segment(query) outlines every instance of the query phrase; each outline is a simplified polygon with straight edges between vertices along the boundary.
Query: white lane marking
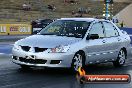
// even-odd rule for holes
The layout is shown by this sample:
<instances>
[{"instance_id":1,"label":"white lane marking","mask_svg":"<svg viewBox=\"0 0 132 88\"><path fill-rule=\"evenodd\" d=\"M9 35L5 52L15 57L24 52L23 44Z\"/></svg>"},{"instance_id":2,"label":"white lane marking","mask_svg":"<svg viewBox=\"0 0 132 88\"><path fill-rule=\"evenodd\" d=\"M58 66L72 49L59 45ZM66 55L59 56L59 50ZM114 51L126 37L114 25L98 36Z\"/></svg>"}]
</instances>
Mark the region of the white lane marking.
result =
<instances>
[{"instance_id":1,"label":"white lane marking","mask_svg":"<svg viewBox=\"0 0 132 88\"><path fill-rule=\"evenodd\" d=\"M108 52L112 54L114 52Z\"/></svg>"},{"instance_id":2,"label":"white lane marking","mask_svg":"<svg viewBox=\"0 0 132 88\"><path fill-rule=\"evenodd\" d=\"M93 55L86 55L90 57L91 56Z\"/></svg>"},{"instance_id":3,"label":"white lane marking","mask_svg":"<svg viewBox=\"0 0 132 88\"><path fill-rule=\"evenodd\" d=\"M0 55L12 55L12 54L0 53Z\"/></svg>"},{"instance_id":4,"label":"white lane marking","mask_svg":"<svg viewBox=\"0 0 132 88\"><path fill-rule=\"evenodd\" d=\"M99 63L99 61L95 61L98 63Z\"/></svg>"},{"instance_id":5,"label":"white lane marking","mask_svg":"<svg viewBox=\"0 0 132 88\"><path fill-rule=\"evenodd\" d=\"M8 44L2 43L4 44L0 44L0 46L11 46L11 47L15 45L13 44Z\"/></svg>"},{"instance_id":6,"label":"white lane marking","mask_svg":"<svg viewBox=\"0 0 132 88\"><path fill-rule=\"evenodd\" d=\"M0 53L0 55L3 55L5 53Z\"/></svg>"},{"instance_id":7,"label":"white lane marking","mask_svg":"<svg viewBox=\"0 0 132 88\"><path fill-rule=\"evenodd\" d=\"M89 62L91 64L94 62Z\"/></svg>"},{"instance_id":8,"label":"white lane marking","mask_svg":"<svg viewBox=\"0 0 132 88\"><path fill-rule=\"evenodd\" d=\"M101 54L96 54L97 56Z\"/></svg>"},{"instance_id":9,"label":"white lane marking","mask_svg":"<svg viewBox=\"0 0 132 88\"><path fill-rule=\"evenodd\" d=\"M108 53L104 53L102 54L106 54Z\"/></svg>"}]
</instances>

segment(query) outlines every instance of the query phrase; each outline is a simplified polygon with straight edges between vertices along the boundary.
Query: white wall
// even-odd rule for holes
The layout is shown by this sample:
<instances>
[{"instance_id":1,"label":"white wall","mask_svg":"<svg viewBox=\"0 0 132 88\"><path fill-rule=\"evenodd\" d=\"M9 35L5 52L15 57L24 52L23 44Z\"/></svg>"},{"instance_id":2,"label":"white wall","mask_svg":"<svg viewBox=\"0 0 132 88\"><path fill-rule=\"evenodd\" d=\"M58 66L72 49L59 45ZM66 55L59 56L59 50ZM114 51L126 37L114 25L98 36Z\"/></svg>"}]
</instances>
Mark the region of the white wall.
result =
<instances>
[{"instance_id":1,"label":"white wall","mask_svg":"<svg viewBox=\"0 0 132 88\"><path fill-rule=\"evenodd\" d=\"M120 21L124 21L126 27L132 27L132 4L130 4L130 5L126 7L126 8L121 11L116 15L113 17L117 17L119 20Z\"/></svg>"}]
</instances>

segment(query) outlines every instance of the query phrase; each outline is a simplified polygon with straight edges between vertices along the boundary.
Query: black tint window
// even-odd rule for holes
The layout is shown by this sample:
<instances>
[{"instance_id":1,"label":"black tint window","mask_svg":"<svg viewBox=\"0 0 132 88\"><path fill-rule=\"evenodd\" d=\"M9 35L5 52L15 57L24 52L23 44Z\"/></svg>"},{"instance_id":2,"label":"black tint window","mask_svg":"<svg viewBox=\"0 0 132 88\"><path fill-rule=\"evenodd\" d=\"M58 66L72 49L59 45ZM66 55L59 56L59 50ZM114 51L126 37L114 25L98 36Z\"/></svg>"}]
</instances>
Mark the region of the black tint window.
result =
<instances>
[{"instance_id":1,"label":"black tint window","mask_svg":"<svg viewBox=\"0 0 132 88\"><path fill-rule=\"evenodd\" d=\"M45 34L51 34L49 35L53 34L51 35L64 36L70 37L83 38L84 37L87 31L90 24L90 22L81 21L67 20L58 20L56 21L55 21L49 25L44 29L40 32L40 33L44 35Z\"/></svg>"}]
</instances>

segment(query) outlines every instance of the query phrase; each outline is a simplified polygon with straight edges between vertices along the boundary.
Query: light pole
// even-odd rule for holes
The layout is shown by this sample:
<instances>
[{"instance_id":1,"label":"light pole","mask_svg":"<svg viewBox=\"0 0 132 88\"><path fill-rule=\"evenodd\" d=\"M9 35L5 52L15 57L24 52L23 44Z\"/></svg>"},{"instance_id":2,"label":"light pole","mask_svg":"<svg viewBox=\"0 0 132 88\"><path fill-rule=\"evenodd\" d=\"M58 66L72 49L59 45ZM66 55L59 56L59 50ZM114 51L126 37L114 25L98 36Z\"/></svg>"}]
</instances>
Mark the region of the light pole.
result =
<instances>
[{"instance_id":1,"label":"light pole","mask_svg":"<svg viewBox=\"0 0 132 88\"><path fill-rule=\"evenodd\" d=\"M113 0L104 0L104 4L105 2L104 7L105 10L103 16L105 16L105 19L110 19L108 18L112 16L111 12L114 12L112 11L110 11L110 5L110 3L112 7L111 8L113 10Z\"/></svg>"},{"instance_id":2,"label":"light pole","mask_svg":"<svg viewBox=\"0 0 132 88\"><path fill-rule=\"evenodd\" d=\"M105 13L106 19L109 19L109 0L106 0L106 12Z\"/></svg>"}]
</instances>

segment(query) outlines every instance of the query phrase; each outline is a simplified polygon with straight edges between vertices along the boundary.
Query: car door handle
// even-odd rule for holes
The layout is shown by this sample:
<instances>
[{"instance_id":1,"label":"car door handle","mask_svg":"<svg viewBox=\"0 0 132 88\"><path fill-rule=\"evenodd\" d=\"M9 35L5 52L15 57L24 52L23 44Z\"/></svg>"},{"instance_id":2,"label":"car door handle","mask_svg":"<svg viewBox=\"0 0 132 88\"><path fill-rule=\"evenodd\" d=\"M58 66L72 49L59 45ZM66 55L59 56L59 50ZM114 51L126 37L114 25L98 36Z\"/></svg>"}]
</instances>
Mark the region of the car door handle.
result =
<instances>
[{"instance_id":1,"label":"car door handle","mask_svg":"<svg viewBox=\"0 0 132 88\"><path fill-rule=\"evenodd\" d=\"M121 41L121 39L119 38L116 39L119 41Z\"/></svg>"},{"instance_id":2,"label":"car door handle","mask_svg":"<svg viewBox=\"0 0 132 88\"><path fill-rule=\"evenodd\" d=\"M106 41L104 40L101 42L106 43Z\"/></svg>"}]
</instances>

